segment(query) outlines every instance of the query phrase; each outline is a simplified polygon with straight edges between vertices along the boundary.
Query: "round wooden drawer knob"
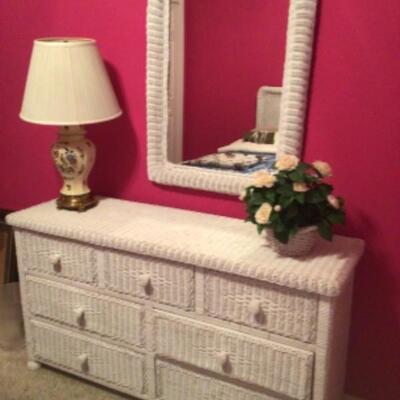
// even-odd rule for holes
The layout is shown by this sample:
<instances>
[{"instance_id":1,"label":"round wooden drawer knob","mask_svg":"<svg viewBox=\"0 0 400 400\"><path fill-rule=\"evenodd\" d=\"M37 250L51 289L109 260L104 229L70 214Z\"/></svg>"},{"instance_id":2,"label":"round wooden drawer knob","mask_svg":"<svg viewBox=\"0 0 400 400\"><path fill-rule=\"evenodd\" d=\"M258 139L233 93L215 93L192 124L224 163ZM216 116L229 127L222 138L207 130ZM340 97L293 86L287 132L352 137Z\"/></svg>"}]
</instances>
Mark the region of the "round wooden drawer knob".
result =
<instances>
[{"instance_id":1,"label":"round wooden drawer knob","mask_svg":"<svg viewBox=\"0 0 400 400\"><path fill-rule=\"evenodd\" d=\"M85 311L83 307L78 307L73 310L75 315L76 321L78 325L82 325L84 320L85 315Z\"/></svg>"},{"instance_id":2,"label":"round wooden drawer knob","mask_svg":"<svg viewBox=\"0 0 400 400\"><path fill-rule=\"evenodd\" d=\"M61 255L57 254L53 254L49 256L50 263L51 263L55 271L58 271L60 266L61 259Z\"/></svg>"},{"instance_id":3,"label":"round wooden drawer knob","mask_svg":"<svg viewBox=\"0 0 400 400\"><path fill-rule=\"evenodd\" d=\"M142 288L143 288L145 292L147 292L151 284L151 278L150 274L144 274L139 277L139 283Z\"/></svg>"},{"instance_id":4,"label":"round wooden drawer knob","mask_svg":"<svg viewBox=\"0 0 400 400\"><path fill-rule=\"evenodd\" d=\"M225 370L229 362L229 355L227 352L221 351L216 354L216 358L219 366L220 366L222 370Z\"/></svg>"},{"instance_id":5,"label":"round wooden drawer knob","mask_svg":"<svg viewBox=\"0 0 400 400\"><path fill-rule=\"evenodd\" d=\"M83 371L87 371L88 367L88 355L86 354L81 354L77 357L81 368Z\"/></svg>"},{"instance_id":6,"label":"round wooden drawer knob","mask_svg":"<svg viewBox=\"0 0 400 400\"><path fill-rule=\"evenodd\" d=\"M261 305L261 301L257 300L253 300L249 303L248 307L249 313L250 313L252 317L256 319L260 314L262 310Z\"/></svg>"}]
</instances>

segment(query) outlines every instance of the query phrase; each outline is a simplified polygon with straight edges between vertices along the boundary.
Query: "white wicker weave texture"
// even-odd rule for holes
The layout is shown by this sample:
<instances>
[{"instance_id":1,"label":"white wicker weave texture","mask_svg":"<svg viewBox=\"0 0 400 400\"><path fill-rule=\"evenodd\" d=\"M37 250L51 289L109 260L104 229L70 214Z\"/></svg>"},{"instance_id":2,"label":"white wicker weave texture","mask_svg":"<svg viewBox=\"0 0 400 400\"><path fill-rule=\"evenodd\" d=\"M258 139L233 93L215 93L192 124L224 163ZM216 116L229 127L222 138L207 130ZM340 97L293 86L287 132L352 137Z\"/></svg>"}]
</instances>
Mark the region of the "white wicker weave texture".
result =
<instances>
[{"instance_id":1,"label":"white wicker weave texture","mask_svg":"<svg viewBox=\"0 0 400 400\"><path fill-rule=\"evenodd\" d=\"M101 199L98 207L81 214L56 209L54 201L9 215L8 222L15 226L29 365L35 367L43 363L143 399L176 400L283 400L342 400L345 359L353 270L364 248L360 240L337 237L332 244L319 243L312 255L298 260L278 256L266 247L262 239L258 239L251 226L234 219L111 199Z\"/></svg>"}]
</instances>

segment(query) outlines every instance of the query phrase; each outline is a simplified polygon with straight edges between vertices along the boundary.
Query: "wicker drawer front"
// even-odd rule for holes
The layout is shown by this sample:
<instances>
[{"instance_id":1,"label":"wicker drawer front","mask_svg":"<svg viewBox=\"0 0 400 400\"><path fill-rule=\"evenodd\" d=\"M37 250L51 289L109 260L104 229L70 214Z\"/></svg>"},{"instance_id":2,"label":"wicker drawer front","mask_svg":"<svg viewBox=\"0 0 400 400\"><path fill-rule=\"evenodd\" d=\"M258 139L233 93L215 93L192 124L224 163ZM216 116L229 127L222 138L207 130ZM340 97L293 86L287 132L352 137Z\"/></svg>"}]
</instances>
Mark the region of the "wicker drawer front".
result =
<instances>
[{"instance_id":1,"label":"wicker drawer front","mask_svg":"<svg viewBox=\"0 0 400 400\"><path fill-rule=\"evenodd\" d=\"M144 377L144 373L145 363L143 355L124 350L95 341L93 341L76 334L72 334L62 329L56 328L43 323L32 321L33 345L34 358L40 361L64 368L80 375L94 378L131 392L133 394L141 394L145 392Z\"/></svg>"},{"instance_id":2,"label":"wicker drawer front","mask_svg":"<svg viewBox=\"0 0 400 400\"><path fill-rule=\"evenodd\" d=\"M165 362L158 361L157 364L157 387L158 391L157 396L160 400L236 400L276 400L276 397L260 394L250 390L209 377L183 369Z\"/></svg>"},{"instance_id":3,"label":"wicker drawer front","mask_svg":"<svg viewBox=\"0 0 400 400\"><path fill-rule=\"evenodd\" d=\"M173 305L186 310L191 310L194 306L194 268L188 266L153 258L118 252L108 251L104 253L105 259L105 269L104 276L106 288L112 291L147 299L164 304Z\"/></svg>"},{"instance_id":4,"label":"wicker drawer front","mask_svg":"<svg viewBox=\"0 0 400 400\"><path fill-rule=\"evenodd\" d=\"M299 292L291 289L280 287L267 283L254 281L216 272L207 272L205 282L205 312L210 316L234 322L310 343L315 342L316 333L318 300L316 296Z\"/></svg>"},{"instance_id":5,"label":"wicker drawer front","mask_svg":"<svg viewBox=\"0 0 400 400\"><path fill-rule=\"evenodd\" d=\"M88 245L39 234L33 234L25 232L21 235L23 244L20 249L22 250L22 264L27 271L32 271L47 275L56 276L86 283L94 283L96 279L96 263L94 249Z\"/></svg>"},{"instance_id":6,"label":"wicker drawer front","mask_svg":"<svg viewBox=\"0 0 400 400\"><path fill-rule=\"evenodd\" d=\"M252 383L271 390L277 393L286 395L299 400L310 399L313 362L313 353L242 334L185 318L162 312L157 312L155 318L155 350L159 355L184 362L240 380L246 383Z\"/></svg>"},{"instance_id":7,"label":"wicker drawer front","mask_svg":"<svg viewBox=\"0 0 400 400\"><path fill-rule=\"evenodd\" d=\"M86 331L95 333L136 346L144 346L143 329L143 322L144 312L143 307L130 303L80 290L33 277L27 277L27 290L30 310L32 314L72 326Z\"/></svg>"}]
</instances>

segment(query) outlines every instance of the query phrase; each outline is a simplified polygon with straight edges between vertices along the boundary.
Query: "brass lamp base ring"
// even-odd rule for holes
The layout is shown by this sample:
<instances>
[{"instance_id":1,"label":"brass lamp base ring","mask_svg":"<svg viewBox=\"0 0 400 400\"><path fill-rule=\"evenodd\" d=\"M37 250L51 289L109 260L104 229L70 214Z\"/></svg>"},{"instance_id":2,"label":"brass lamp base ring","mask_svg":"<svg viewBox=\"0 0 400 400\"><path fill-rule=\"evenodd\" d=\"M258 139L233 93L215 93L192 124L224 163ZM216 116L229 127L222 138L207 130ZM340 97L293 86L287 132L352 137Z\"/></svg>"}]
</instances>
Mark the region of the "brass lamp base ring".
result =
<instances>
[{"instance_id":1,"label":"brass lamp base ring","mask_svg":"<svg viewBox=\"0 0 400 400\"><path fill-rule=\"evenodd\" d=\"M57 200L57 208L60 209L74 210L75 211L82 212L97 205L98 201L91 193L89 193L82 195L65 195L60 193L60 197Z\"/></svg>"}]
</instances>

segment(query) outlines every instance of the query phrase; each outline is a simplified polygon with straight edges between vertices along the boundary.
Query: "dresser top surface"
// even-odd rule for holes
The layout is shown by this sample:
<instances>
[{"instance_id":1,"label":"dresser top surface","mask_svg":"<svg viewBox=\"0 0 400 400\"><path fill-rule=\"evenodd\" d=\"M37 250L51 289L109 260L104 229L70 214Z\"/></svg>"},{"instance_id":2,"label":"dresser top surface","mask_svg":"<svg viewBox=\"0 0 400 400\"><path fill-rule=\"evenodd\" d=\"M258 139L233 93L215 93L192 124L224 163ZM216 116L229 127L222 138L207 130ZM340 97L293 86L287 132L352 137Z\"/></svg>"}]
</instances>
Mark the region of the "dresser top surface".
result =
<instances>
[{"instance_id":1,"label":"dresser top surface","mask_svg":"<svg viewBox=\"0 0 400 400\"><path fill-rule=\"evenodd\" d=\"M76 240L98 246L166 259L265 281L279 285L326 296L338 296L351 276L354 269L363 252L364 244L362 240L336 236L332 242L318 241L316 247L310 255L296 259L276 255L265 243L265 239L257 235L254 226L237 219L211 215L183 210L108 198L100 199L98 206L83 213L57 209L54 200L8 215L7 222L15 227L50 235Z\"/></svg>"}]
</instances>

